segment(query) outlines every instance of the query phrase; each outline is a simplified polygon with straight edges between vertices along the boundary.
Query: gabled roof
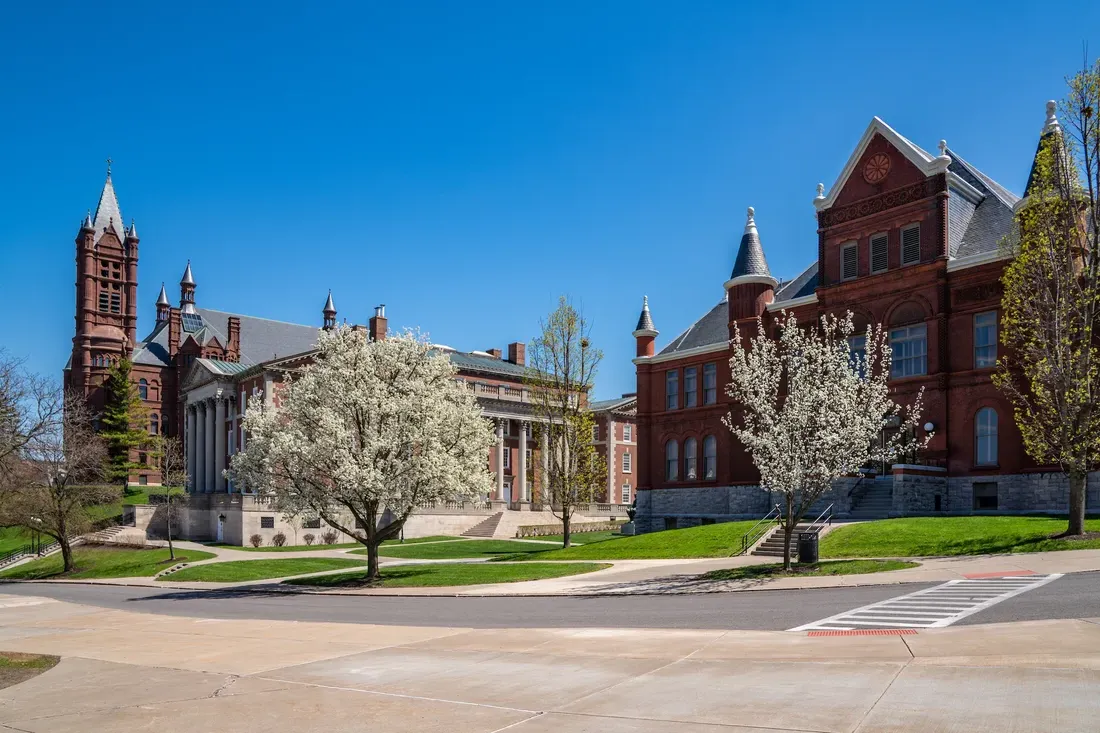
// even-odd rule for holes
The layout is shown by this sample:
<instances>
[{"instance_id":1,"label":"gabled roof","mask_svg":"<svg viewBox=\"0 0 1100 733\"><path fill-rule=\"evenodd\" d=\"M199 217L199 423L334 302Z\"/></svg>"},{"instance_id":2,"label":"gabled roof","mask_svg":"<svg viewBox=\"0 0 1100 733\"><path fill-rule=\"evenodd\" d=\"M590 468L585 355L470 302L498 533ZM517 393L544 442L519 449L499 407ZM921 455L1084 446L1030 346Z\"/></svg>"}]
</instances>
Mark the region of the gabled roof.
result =
<instances>
[{"instance_id":1,"label":"gabled roof","mask_svg":"<svg viewBox=\"0 0 1100 733\"><path fill-rule=\"evenodd\" d=\"M780 283L775 291L774 303L802 297L814 294L818 284L818 264L816 260L794 279Z\"/></svg>"},{"instance_id":2,"label":"gabled roof","mask_svg":"<svg viewBox=\"0 0 1100 733\"><path fill-rule=\"evenodd\" d=\"M222 346L228 344L228 320L231 315L240 319L240 362L246 366L269 361L279 355L285 356L309 351L315 347L319 331L318 327L295 324L201 308L196 308L196 313L204 320L206 333L200 343L208 343L210 338L216 338Z\"/></svg>"},{"instance_id":3,"label":"gabled roof","mask_svg":"<svg viewBox=\"0 0 1100 733\"><path fill-rule=\"evenodd\" d=\"M99 199L93 220L93 227L95 231L94 242L98 243L108 226L112 225L120 241L125 238L125 227L109 171Z\"/></svg>"},{"instance_id":4,"label":"gabled roof","mask_svg":"<svg viewBox=\"0 0 1100 733\"><path fill-rule=\"evenodd\" d=\"M690 326L660 351L659 355L670 354L708 346L727 343L729 338L728 315L728 302L724 299L719 302L706 314Z\"/></svg>"},{"instance_id":5,"label":"gabled roof","mask_svg":"<svg viewBox=\"0 0 1100 733\"><path fill-rule=\"evenodd\" d=\"M637 394L628 394L618 398L590 402L588 406L591 412L618 411L628 408L637 404Z\"/></svg>"},{"instance_id":6,"label":"gabled roof","mask_svg":"<svg viewBox=\"0 0 1100 733\"><path fill-rule=\"evenodd\" d=\"M818 211L831 207L869 145L875 134L881 135L927 176L944 171L948 162L945 158L933 156L898 133L880 118L876 116L872 119L834 184L829 190L828 194L814 199L814 204Z\"/></svg>"},{"instance_id":7,"label":"gabled roof","mask_svg":"<svg viewBox=\"0 0 1100 733\"><path fill-rule=\"evenodd\" d=\"M1005 237L1013 232L1013 207L1019 198L960 157L954 150L946 149L952 160L948 170L979 193L981 199L975 202L969 193L949 184L948 219L948 253L950 257L959 258L996 251Z\"/></svg>"},{"instance_id":8,"label":"gabled roof","mask_svg":"<svg viewBox=\"0 0 1100 733\"><path fill-rule=\"evenodd\" d=\"M132 363L156 366L170 366L169 345L169 330L167 322L162 322L134 348L131 359Z\"/></svg>"},{"instance_id":9,"label":"gabled roof","mask_svg":"<svg viewBox=\"0 0 1100 733\"><path fill-rule=\"evenodd\" d=\"M214 359L200 358L195 361L202 365L213 373L222 376L235 376L249 369L249 366L244 364Z\"/></svg>"},{"instance_id":10,"label":"gabled roof","mask_svg":"<svg viewBox=\"0 0 1100 733\"><path fill-rule=\"evenodd\" d=\"M492 356L484 356L456 351L446 351L453 364L460 370L477 371L515 378L523 377L528 373L525 366L518 365Z\"/></svg>"}]
</instances>

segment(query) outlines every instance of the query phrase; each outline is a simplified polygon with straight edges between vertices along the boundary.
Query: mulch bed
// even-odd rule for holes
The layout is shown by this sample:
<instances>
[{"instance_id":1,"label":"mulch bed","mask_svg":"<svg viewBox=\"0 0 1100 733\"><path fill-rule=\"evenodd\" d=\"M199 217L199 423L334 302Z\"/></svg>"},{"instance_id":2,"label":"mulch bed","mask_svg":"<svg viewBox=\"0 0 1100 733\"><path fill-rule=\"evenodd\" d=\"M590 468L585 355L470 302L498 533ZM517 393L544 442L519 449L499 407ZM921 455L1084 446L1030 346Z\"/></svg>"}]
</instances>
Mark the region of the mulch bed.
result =
<instances>
[{"instance_id":1,"label":"mulch bed","mask_svg":"<svg viewBox=\"0 0 1100 733\"><path fill-rule=\"evenodd\" d=\"M0 652L0 689L6 688L28 680L50 669L58 663L59 657L48 655L43 655L12 652Z\"/></svg>"}]
</instances>

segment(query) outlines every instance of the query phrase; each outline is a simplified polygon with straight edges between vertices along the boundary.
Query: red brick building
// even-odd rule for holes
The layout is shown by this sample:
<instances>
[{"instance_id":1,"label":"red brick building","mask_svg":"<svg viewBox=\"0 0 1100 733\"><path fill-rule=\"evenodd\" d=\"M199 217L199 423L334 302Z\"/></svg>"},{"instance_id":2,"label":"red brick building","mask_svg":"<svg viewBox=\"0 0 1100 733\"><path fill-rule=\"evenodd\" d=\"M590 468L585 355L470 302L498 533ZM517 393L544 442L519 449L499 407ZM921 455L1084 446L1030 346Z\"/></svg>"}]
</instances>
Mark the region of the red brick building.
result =
<instances>
[{"instance_id":1,"label":"red brick building","mask_svg":"<svg viewBox=\"0 0 1100 733\"><path fill-rule=\"evenodd\" d=\"M828 499L839 513L860 516L986 511L1065 511L1068 505L1067 485L1062 475L1027 459L1008 401L989 379L997 360L1001 278L1006 256L1001 242L1013 232L1014 209L1027 204L940 142L937 156L924 151L876 117L872 120L831 189L819 184L815 200L818 242L815 261L794 279L781 282L771 274L752 207L720 302L656 353L657 332L646 302L637 327L638 520L641 531L761 515L775 502L760 488L752 461L720 419L732 409L724 389L729 380L728 361L734 327L754 335L758 316L769 328L780 311L792 311L801 322L815 322L822 314L853 312L858 332L875 322L888 327L893 353L893 388L899 401L909 401L922 387L925 391L924 428L935 433L927 449L911 464L874 467L879 477L842 481ZM1042 135L1061 134L1051 102Z\"/></svg>"},{"instance_id":2,"label":"red brick building","mask_svg":"<svg viewBox=\"0 0 1100 733\"><path fill-rule=\"evenodd\" d=\"M589 402L595 423L593 430L593 443L597 451L605 460L607 467L607 482L603 500L609 504L630 504L635 494L637 473L635 466L637 461L636 418L637 399L635 394L630 393L616 399Z\"/></svg>"}]
</instances>

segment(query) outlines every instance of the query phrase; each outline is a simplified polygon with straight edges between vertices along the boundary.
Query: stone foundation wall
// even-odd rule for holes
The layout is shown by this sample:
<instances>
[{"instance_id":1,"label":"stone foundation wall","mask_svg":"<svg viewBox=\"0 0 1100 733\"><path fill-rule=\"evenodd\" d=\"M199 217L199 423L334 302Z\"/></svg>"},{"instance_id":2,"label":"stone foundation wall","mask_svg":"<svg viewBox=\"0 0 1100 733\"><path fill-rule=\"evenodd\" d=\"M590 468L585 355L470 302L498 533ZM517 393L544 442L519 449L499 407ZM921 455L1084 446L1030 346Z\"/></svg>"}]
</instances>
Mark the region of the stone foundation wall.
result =
<instances>
[{"instance_id":1,"label":"stone foundation wall","mask_svg":"<svg viewBox=\"0 0 1100 733\"><path fill-rule=\"evenodd\" d=\"M637 494L637 513L634 520L639 534L662 530L667 526L666 520L675 522L677 528L692 527L707 522L721 522L760 517L767 513L775 502L774 496L754 485L639 490Z\"/></svg>"},{"instance_id":2,"label":"stone foundation wall","mask_svg":"<svg viewBox=\"0 0 1100 733\"><path fill-rule=\"evenodd\" d=\"M976 511L974 503L974 483L996 484L997 507L994 511L1001 513L1020 513L1037 512L1064 513L1068 511L1068 479L1064 474L1051 472L1008 475L953 477L948 479L948 512L966 514ZM1091 512L1100 511L1100 472L1091 472L1088 479L1086 508Z\"/></svg>"},{"instance_id":3,"label":"stone foundation wall","mask_svg":"<svg viewBox=\"0 0 1100 733\"><path fill-rule=\"evenodd\" d=\"M947 478L946 474L924 473L904 473L896 472L893 477L893 492L892 515L899 516L929 514L948 511L950 505ZM935 500L939 496L939 509Z\"/></svg>"}]
</instances>

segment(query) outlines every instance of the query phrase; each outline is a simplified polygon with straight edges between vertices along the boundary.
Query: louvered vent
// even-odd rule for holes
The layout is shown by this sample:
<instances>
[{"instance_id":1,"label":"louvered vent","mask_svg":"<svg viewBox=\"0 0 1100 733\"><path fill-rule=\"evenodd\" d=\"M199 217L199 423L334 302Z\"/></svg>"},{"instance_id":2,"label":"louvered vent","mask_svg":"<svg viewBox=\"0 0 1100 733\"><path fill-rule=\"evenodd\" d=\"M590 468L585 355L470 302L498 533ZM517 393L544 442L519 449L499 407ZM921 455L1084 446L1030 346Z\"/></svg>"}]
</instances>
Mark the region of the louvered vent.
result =
<instances>
[{"instance_id":1,"label":"louvered vent","mask_svg":"<svg viewBox=\"0 0 1100 733\"><path fill-rule=\"evenodd\" d=\"M877 273L885 272L888 268L888 234L880 234L872 237L870 241L871 273Z\"/></svg>"},{"instance_id":2,"label":"louvered vent","mask_svg":"<svg viewBox=\"0 0 1100 733\"><path fill-rule=\"evenodd\" d=\"M901 246L902 264L913 264L920 261L920 227L917 225L901 231Z\"/></svg>"},{"instance_id":3,"label":"louvered vent","mask_svg":"<svg viewBox=\"0 0 1100 733\"><path fill-rule=\"evenodd\" d=\"M857 274L857 247L855 243L846 245L842 249L842 257L841 278L845 280L855 278Z\"/></svg>"}]
</instances>

